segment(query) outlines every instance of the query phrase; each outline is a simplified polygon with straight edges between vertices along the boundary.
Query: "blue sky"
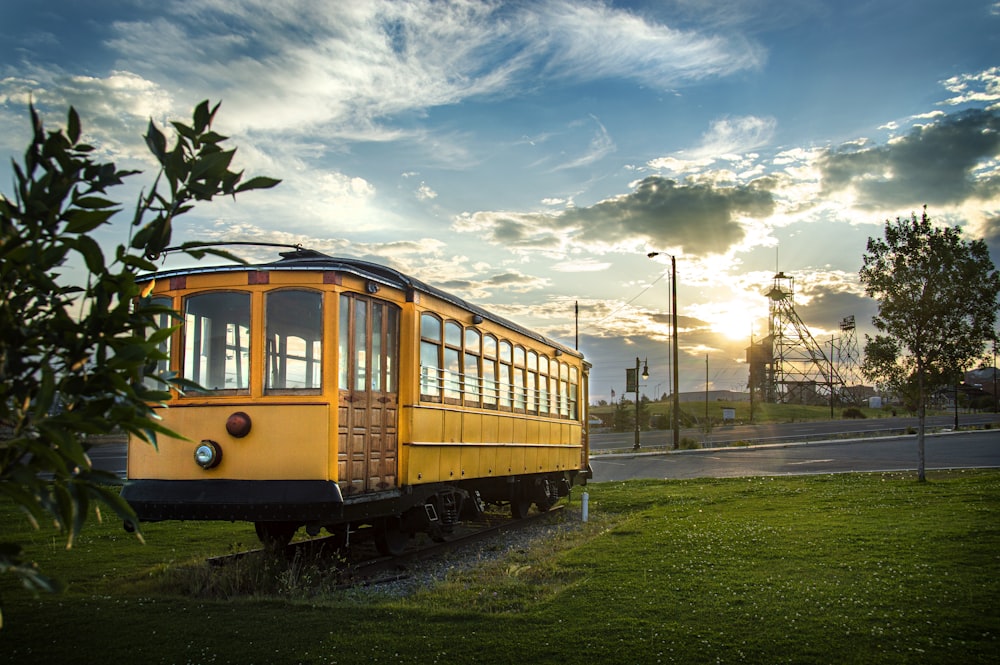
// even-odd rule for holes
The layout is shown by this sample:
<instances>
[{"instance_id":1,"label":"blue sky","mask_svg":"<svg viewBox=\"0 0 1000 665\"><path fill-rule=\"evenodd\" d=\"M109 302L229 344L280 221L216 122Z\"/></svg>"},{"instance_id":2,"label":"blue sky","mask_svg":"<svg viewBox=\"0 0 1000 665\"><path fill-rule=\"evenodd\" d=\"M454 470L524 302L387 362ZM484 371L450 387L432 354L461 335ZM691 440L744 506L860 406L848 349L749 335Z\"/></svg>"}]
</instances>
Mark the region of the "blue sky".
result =
<instances>
[{"instance_id":1,"label":"blue sky","mask_svg":"<svg viewBox=\"0 0 1000 665\"><path fill-rule=\"evenodd\" d=\"M817 340L829 340L843 317L854 315L863 336L875 308L860 290L857 275L868 236L880 235L884 222L920 209L989 243L995 263L1000 264L1000 7L997 1L691 0L636 2L539 1L535 2L268 2L247 0L39 2L7 1L0 8L0 154L0 191L10 194L10 159L21 154L28 138L27 102L32 98L49 125L62 123L69 104L79 110L88 139L119 166L146 170L117 194L129 202L154 173L141 138L148 121L186 120L201 99L223 102L216 129L232 137L240 169L283 179L279 188L205 206L183 219L176 240L247 240L298 243L323 251L387 263L572 345L574 303L580 303L579 346L592 363L592 400L624 389L624 370L641 357L650 363L649 396L668 391L667 264L645 258L653 250L677 256L682 391L705 389L705 356L711 389L745 389L744 346L767 329L767 290L777 269L794 277L796 310ZM109 247L124 240L125 219L98 233ZM268 260L269 252L245 253L250 260Z\"/></svg>"}]
</instances>

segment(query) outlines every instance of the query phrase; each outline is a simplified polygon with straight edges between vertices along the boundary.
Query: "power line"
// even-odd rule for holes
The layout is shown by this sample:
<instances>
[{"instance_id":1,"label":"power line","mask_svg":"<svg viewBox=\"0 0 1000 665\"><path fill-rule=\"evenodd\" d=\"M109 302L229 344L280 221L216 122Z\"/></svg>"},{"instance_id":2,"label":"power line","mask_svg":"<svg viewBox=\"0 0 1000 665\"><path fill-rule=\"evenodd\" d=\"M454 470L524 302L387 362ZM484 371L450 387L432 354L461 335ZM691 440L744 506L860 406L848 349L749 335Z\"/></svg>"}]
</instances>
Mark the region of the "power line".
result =
<instances>
[{"instance_id":1,"label":"power line","mask_svg":"<svg viewBox=\"0 0 1000 665\"><path fill-rule=\"evenodd\" d=\"M663 271L657 279L652 282L634 297L600 319L596 321L589 323L584 326L585 329L590 327L597 326L634 302L654 286L669 273Z\"/></svg>"}]
</instances>

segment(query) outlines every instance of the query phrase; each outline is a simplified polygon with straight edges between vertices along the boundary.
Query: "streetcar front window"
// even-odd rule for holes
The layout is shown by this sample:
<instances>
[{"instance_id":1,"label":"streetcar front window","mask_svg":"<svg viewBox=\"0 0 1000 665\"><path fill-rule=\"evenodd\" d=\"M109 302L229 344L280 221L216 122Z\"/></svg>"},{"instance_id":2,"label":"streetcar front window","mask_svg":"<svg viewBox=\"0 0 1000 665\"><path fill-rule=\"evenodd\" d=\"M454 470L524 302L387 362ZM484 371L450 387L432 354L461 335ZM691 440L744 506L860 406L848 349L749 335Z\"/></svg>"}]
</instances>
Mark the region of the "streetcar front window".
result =
<instances>
[{"instance_id":1,"label":"streetcar front window","mask_svg":"<svg viewBox=\"0 0 1000 665\"><path fill-rule=\"evenodd\" d=\"M169 370L170 338L161 340L157 347L162 356L157 359L154 367L144 373L143 383L148 387L155 390L165 390L166 386L153 377L162 375ZM153 315L155 330L165 330L177 324L169 313L161 312ZM149 300L149 305L163 307L172 307L172 299L167 297L154 297Z\"/></svg>"},{"instance_id":2,"label":"streetcar front window","mask_svg":"<svg viewBox=\"0 0 1000 665\"><path fill-rule=\"evenodd\" d=\"M211 392L234 391L244 391L249 389L250 297L249 293L229 292L202 293L188 298L185 303L184 346L184 361L183 376Z\"/></svg>"},{"instance_id":3,"label":"streetcar front window","mask_svg":"<svg viewBox=\"0 0 1000 665\"><path fill-rule=\"evenodd\" d=\"M270 392L312 390L320 390L322 383L322 336L323 332L322 295L317 292L298 290L282 290L267 293L265 303L265 367L265 390Z\"/></svg>"}]
</instances>

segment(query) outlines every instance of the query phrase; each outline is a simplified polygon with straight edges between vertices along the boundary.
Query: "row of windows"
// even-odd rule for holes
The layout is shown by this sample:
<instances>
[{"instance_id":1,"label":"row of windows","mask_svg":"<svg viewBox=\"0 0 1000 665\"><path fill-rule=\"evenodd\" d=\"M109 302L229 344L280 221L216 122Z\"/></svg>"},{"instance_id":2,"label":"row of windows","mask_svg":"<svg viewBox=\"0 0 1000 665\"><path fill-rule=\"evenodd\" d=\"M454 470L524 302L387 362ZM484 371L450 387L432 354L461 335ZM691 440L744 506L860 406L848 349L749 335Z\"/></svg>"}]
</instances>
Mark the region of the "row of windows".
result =
<instances>
[{"instance_id":1,"label":"row of windows","mask_svg":"<svg viewBox=\"0 0 1000 665\"><path fill-rule=\"evenodd\" d=\"M212 292L189 297L184 300L183 351L182 376L214 392L248 390L250 382L250 294L239 292ZM265 298L265 391L275 394L284 391L320 390L322 383L322 293L301 290L282 290L268 293ZM161 327L172 325L168 315L162 314L156 324ZM170 298L154 298L153 303L171 307ZM160 360L157 371L166 371L168 360ZM164 341L161 351L168 353L168 344Z\"/></svg>"},{"instance_id":2,"label":"row of windows","mask_svg":"<svg viewBox=\"0 0 1000 665\"><path fill-rule=\"evenodd\" d=\"M421 399L485 408L510 410L577 419L579 378L577 368L492 335L450 320L445 321L430 312L421 315L420 372Z\"/></svg>"},{"instance_id":3,"label":"row of windows","mask_svg":"<svg viewBox=\"0 0 1000 665\"><path fill-rule=\"evenodd\" d=\"M451 320L445 321L432 313L423 313L420 322L420 392L422 400L577 419L578 415L579 374L576 367ZM182 376L216 392L247 392L250 384L250 293L225 291L193 295L184 300L183 353ZM265 293L265 393L318 391L322 388L323 328L323 297L318 291L283 289ZM395 392L395 362L398 351L398 308L387 303L344 294L340 296L339 346L340 356L339 379L341 388L359 391ZM162 327L172 325L168 315L162 315L157 323ZM154 303L171 306L170 298L155 298ZM167 371L168 360L161 360L157 371ZM164 341L162 352L169 353Z\"/></svg>"}]
</instances>

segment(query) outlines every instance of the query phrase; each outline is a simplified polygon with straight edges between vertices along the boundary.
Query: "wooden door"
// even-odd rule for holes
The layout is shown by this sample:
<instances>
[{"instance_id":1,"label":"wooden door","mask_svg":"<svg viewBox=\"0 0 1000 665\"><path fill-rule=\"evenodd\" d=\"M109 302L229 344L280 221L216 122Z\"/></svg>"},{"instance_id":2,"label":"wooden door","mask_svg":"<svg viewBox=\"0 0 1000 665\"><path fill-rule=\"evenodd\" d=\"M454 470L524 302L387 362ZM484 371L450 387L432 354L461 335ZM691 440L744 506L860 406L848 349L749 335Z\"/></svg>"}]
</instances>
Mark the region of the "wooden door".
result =
<instances>
[{"instance_id":1,"label":"wooden door","mask_svg":"<svg viewBox=\"0 0 1000 665\"><path fill-rule=\"evenodd\" d=\"M339 483L345 495L388 489L397 486L398 371L399 308L392 303L356 294L341 294L339 304L339 344L338 457Z\"/></svg>"}]
</instances>

